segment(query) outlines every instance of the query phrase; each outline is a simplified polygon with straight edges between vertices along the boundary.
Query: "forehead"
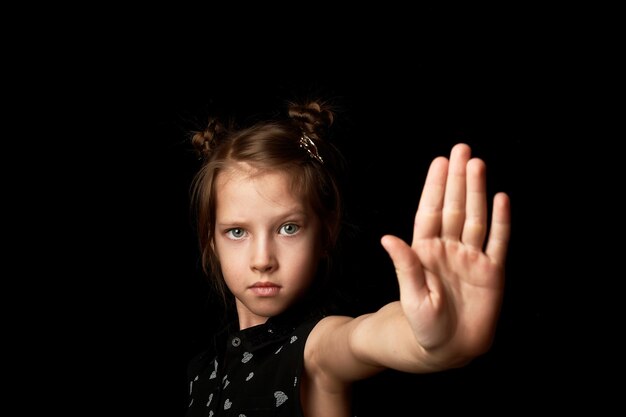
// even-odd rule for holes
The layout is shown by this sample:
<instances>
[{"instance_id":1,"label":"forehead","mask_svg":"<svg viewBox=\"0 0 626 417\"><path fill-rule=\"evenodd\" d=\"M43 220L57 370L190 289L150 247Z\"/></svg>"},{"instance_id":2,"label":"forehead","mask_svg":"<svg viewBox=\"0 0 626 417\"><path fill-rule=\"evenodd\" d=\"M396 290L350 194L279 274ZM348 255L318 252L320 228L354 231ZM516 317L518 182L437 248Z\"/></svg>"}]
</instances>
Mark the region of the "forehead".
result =
<instances>
[{"instance_id":1,"label":"forehead","mask_svg":"<svg viewBox=\"0 0 626 417\"><path fill-rule=\"evenodd\" d=\"M216 179L216 194L218 207L226 205L275 205L284 207L285 209L304 210L307 206L304 193L294 186L295 182L293 173L285 170L273 169L258 169L247 163L238 162L227 167L219 173Z\"/></svg>"}]
</instances>

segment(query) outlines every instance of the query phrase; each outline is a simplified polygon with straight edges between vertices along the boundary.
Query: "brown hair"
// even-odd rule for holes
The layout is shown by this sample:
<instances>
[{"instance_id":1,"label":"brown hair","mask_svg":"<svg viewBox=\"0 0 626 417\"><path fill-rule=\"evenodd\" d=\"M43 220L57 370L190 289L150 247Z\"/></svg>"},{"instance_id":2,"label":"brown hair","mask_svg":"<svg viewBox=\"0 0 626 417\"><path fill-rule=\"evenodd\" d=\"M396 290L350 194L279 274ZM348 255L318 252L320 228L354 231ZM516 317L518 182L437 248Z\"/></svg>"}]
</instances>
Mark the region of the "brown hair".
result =
<instances>
[{"instance_id":1,"label":"brown hair","mask_svg":"<svg viewBox=\"0 0 626 417\"><path fill-rule=\"evenodd\" d=\"M192 208L197 230L203 271L211 280L216 290L226 305L228 291L223 278L218 258L213 248L216 200L216 179L219 173L232 163L247 162L259 170L283 170L289 172L294 190L304 196L321 221L322 227L321 234L326 263L325 278L330 270L334 250L337 244L342 216L342 201L338 174L342 169L343 161L339 152L328 140L329 129L333 122L334 114L329 104L317 100L301 104L288 102L288 118L258 122L252 126L239 129L225 126L216 119L211 118L205 131L192 132L192 144L203 160L202 166L192 181Z\"/></svg>"}]
</instances>

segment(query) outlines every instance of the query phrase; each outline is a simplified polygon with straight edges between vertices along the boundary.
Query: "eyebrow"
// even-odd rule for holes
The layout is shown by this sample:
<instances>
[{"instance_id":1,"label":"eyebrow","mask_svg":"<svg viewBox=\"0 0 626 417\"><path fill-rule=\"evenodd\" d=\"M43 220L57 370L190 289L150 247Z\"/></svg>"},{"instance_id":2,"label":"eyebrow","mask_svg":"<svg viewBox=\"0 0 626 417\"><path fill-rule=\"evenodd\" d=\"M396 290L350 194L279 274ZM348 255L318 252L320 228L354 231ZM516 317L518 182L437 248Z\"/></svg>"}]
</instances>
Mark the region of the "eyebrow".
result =
<instances>
[{"instance_id":1,"label":"eyebrow","mask_svg":"<svg viewBox=\"0 0 626 417\"><path fill-rule=\"evenodd\" d=\"M291 212L286 212L282 214L275 216L271 221L281 220L281 222L291 218L301 218L305 220L309 219L310 215L304 210L298 209ZM221 226L231 225L244 224L248 223L247 219L242 219L238 220L233 218L234 219L225 219L225 221L216 222L216 225Z\"/></svg>"}]
</instances>

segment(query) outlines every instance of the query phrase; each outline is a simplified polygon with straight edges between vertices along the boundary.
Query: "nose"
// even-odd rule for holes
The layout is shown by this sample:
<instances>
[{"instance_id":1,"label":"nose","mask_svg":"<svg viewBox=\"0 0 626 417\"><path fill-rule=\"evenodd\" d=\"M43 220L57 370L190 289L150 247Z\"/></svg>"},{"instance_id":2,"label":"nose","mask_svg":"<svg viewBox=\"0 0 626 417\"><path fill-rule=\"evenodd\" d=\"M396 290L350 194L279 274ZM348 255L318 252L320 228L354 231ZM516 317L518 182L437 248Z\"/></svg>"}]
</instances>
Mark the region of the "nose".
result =
<instances>
[{"instance_id":1,"label":"nose","mask_svg":"<svg viewBox=\"0 0 626 417\"><path fill-rule=\"evenodd\" d=\"M271 240L267 238L259 238L254 242L253 251L251 258L251 269L255 271L267 273L275 270L277 266L277 262Z\"/></svg>"}]
</instances>

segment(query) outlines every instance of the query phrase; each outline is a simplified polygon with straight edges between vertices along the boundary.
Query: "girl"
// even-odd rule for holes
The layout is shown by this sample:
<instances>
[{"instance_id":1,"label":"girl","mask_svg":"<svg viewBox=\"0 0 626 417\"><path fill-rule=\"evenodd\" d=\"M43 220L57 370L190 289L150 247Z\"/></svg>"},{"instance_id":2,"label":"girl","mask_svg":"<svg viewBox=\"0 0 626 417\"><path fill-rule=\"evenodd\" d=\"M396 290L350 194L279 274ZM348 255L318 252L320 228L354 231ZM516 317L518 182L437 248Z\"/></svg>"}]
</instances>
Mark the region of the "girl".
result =
<instances>
[{"instance_id":1,"label":"girl","mask_svg":"<svg viewBox=\"0 0 626 417\"><path fill-rule=\"evenodd\" d=\"M330 277L333 255L342 224L342 202L338 177L341 159L327 139L334 113L325 102L314 102L289 105L288 119L262 122L240 130L230 130L213 119L205 131L194 133L193 143L205 160L192 185L203 267L226 302L233 301L238 319L215 336L213 346L193 359L188 367L190 396L187 416L316 416L345 417L351 415L351 384L388 368L411 373L433 372L462 366L488 350L492 341L503 295L504 267L510 232L510 211L508 195L499 193L494 196L492 222L488 229L485 164L472 156L467 144L454 145L449 158L434 158L428 173L416 215L411 246L393 235L382 236L381 243L395 265L401 298L370 314L353 317L327 314L319 304L327 293L325 285Z\"/></svg>"}]
</instances>

